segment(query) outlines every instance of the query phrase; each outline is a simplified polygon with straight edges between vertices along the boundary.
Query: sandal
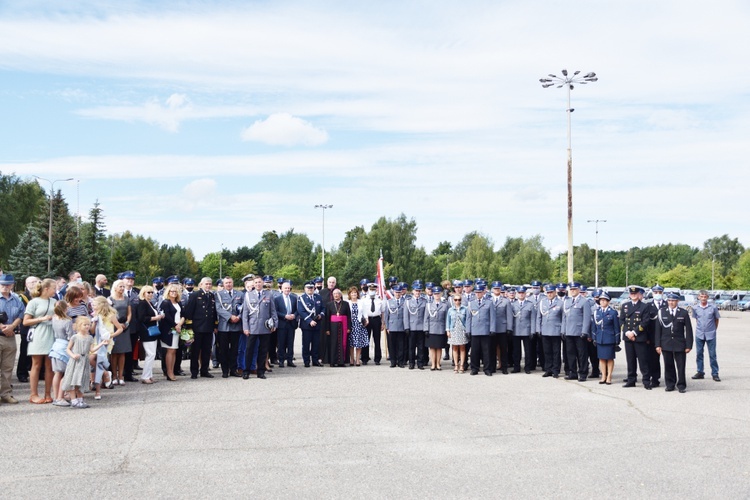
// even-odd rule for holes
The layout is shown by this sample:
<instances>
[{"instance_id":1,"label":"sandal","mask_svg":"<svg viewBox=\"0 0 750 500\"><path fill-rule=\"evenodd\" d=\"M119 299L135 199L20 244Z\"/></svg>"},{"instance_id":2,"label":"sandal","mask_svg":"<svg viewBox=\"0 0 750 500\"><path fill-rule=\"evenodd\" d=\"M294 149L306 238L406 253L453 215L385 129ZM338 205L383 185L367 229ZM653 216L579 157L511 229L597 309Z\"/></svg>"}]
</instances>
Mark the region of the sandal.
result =
<instances>
[{"instance_id":1,"label":"sandal","mask_svg":"<svg viewBox=\"0 0 750 500\"><path fill-rule=\"evenodd\" d=\"M50 397L46 397L41 401L45 404L48 404L53 402L53 399Z\"/></svg>"},{"instance_id":2,"label":"sandal","mask_svg":"<svg viewBox=\"0 0 750 500\"><path fill-rule=\"evenodd\" d=\"M33 400L33 397L30 397L29 402L33 404L45 404L46 402L44 398L40 398L36 401Z\"/></svg>"}]
</instances>

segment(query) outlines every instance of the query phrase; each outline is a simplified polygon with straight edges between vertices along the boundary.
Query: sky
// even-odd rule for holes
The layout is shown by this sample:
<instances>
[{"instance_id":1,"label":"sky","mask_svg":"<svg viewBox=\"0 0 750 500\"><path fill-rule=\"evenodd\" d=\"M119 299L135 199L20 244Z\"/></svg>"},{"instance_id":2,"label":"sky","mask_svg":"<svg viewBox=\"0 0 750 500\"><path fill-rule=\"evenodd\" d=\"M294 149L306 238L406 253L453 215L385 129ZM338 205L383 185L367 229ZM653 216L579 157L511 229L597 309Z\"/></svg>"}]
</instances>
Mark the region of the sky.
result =
<instances>
[{"instance_id":1,"label":"sky","mask_svg":"<svg viewBox=\"0 0 750 500\"><path fill-rule=\"evenodd\" d=\"M429 252L443 240L456 244L468 231L479 230L501 246L507 237L542 235L553 256L567 248L567 89L542 87L538 79L562 71L595 72L600 80L571 90L574 243L596 246L595 219L599 219L598 248L616 250L673 242L701 247L706 239L726 233L750 247L746 200L750 186L750 3L743 1L646 0L612 1L495 0L350 2L327 0L137 2L132 0L61 2L27 0L23 2L0 1L0 172L74 181L56 183L74 212L87 213L97 199L103 207L108 232L130 231L191 248L198 258L221 249L255 245L264 231L295 229L320 244L323 236L323 212L316 204L334 205L325 211L325 246L331 249L356 225L368 230L380 216L415 218L418 244Z\"/></svg>"}]
</instances>

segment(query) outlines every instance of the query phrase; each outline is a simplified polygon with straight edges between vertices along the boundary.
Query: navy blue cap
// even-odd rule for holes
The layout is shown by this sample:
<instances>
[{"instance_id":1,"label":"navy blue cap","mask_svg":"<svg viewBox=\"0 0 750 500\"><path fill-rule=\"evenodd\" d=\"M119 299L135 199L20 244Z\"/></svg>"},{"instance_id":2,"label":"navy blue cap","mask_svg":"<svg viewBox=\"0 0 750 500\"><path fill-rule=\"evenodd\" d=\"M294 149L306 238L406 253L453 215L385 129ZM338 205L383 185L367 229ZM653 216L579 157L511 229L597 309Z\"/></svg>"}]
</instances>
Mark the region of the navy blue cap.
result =
<instances>
[{"instance_id":1,"label":"navy blue cap","mask_svg":"<svg viewBox=\"0 0 750 500\"><path fill-rule=\"evenodd\" d=\"M395 276L390 276L388 280L389 283L394 283L398 282L398 278Z\"/></svg>"},{"instance_id":2,"label":"navy blue cap","mask_svg":"<svg viewBox=\"0 0 750 500\"><path fill-rule=\"evenodd\" d=\"M195 281L191 278L185 278L184 281L184 285L186 286L193 285L193 286L195 285Z\"/></svg>"},{"instance_id":3,"label":"navy blue cap","mask_svg":"<svg viewBox=\"0 0 750 500\"><path fill-rule=\"evenodd\" d=\"M121 272L117 274L117 279L119 280L123 279L123 274L125 273Z\"/></svg>"},{"instance_id":4,"label":"navy blue cap","mask_svg":"<svg viewBox=\"0 0 750 500\"><path fill-rule=\"evenodd\" d=\"M453 287L461 287L463 284L461 280L454 279L452 282Z\"/></svg>"},{"instance_id":5,"label":"navy blue cap","mask_svg":"<svg viewBox=\"0 0 750 500\"><path fill-rule=\"evenodd\" d=\"M483 292L486 290L486 286L484 284L480 284L476 286L474 290L476 292Z\"/></svg>"},{"instance_id":6,"label":"navy blue cap","mask_svg":"<svg viewBox=\"0 0 750 500\"><path fill-rule=\"evenodd\" d=\"M360 286L364 286L368 284L369 282L370 281L366 278L364 278L360 280Z\"/></svg>"},{"instance_id":7,"label":"navy blue cap","mask_svg":"<svg viewBox=\"0 0 750 500\"><path fill-rule=\"evenodd\" d=\"M508 292L506 293L515 294L516 290L512 287L505 287L504 286L505 290L503 290Z\"/></svg>"},{"instance_id":8,"label":"navy blue cap","mask_svg":"<svg viewBox=\"0 0 750 500\"><path fill-rule=\"evenodd\" d=\"M280 277L276 279L277 283L278 284L282 284L285 280L286 282L285 278L281 277Z\"/></svg>"},{"instance_id":9,"label":"navy blue cap","mask_svg":"<svg viewBox=\"0 0 750 500\"><path fill-rule=\"evenodd\" d=\"M608 301L612 300L611 299L608 293L604 291L600 291L598 297L600 300L603 299Z\"/></svg>"},{"instance_id":10,"label":"navy blue cap","mask_svg":"<svg viewBox=\"0 0 750 500\"><path fill-rule=\"evenodd\" d=\"M408 286L406 282L398 282L398 285L401 286L402 290L408 290Z\"/></svg>"},{"instance_id":11,"label":"navy blue cap","mask_svg":"<svg viewBox=\"0 0 750 500\"><path fill-rule=\"evenodd\" d=\"M463 286L471 286L475 283L472 281L473 280L467 279L463 281Z\"/></svg>"},{"instance_id":12,"label":"navy blue cap","mask_svg":"<svg viewBox=\"0 0 750 500\"><path fill-rule=\"evenodd\" d=\"M600 289L595 289L594 291L593 289L592 295L594 298L599 297L600 297L602 293L607 293Z\"/></svg>"},{"instance_id":13,"label":"navy blue cap","mask_svg":"<svg viewBox=\"0 0 750 500\"><path fill-rule=\"evenodd\" d=\"M306 283L305 281L304 287L306 288L310 287L314 287L315 286L313 281L307 281Z\"/></svg>"},{"instance_id":14,"label":"navy blue cap","mask_svg":"<svg viewBox=\"0 0 750 500\"><path fill-rule=\"evenodd\" d=\"M263 278L262 277L264 283L271 282L273 282L274 279L272 275L264 275Z\"/></svg>"},{"instance_id":15,"label":"navy blue cap","mask_svg":"<svg viewBox=\"0 0 750 500\"><path fill-rule=\"evenodd\" d=\"M179 284L180 282L179 277L175 275L174 275L167 277L167 283L170 284Z\"/></svg>"},{"instance_id":16,"label":"navy blue cap","mask_svg":"<svg viewBox=\"0 0 750 500\"><path fill-rule=\"evenodd\" d=\"M425 284L425 288L434 288L435 286L436 285L432 282L428 282L426 283Z\"/></svg>"},{"instance_id":17,"label":"navy blue cap","mask_svg":"<svg viewBox=\"0 0 750 500\"><path fill-rule=\"evenodd\" d=\"M223 284L223 280L220 278L216 280L215 285L216 286L222 286Z\"/></svg>"},{"instance_id":18,"label":"navy blue cap","mask_svg":"<svg viewBox=\"0 0 750 500\"><path fill-rule=\"evenodd\" d=\"M680 300L680 295L674 292L669 292L667 295L667 300Z\"/></svg>"},{"instance_id":19,"label":"navy blue cap","mask_svg":"<svg viewBox=\"0 0 750 500\"><path fill-rule=\"evenodd\" d=\"M563 289L561 290L566 290L567 288L567 284L562 282L559 282L556 287L558 290Z\"/></svg>"},{"instance_id":20,"label":"navy blue cap","mask_svg":"<svg viewBox=\"0 0 750 500\"><path fill-rule=\"evenodd\" d=\"M125 270L122 274L122 278L120 279L135 279L135 275L134 271L130 270L126 271Z\"/></svg>"},{"instance_id":21,"label":"navy blue cap","mask_svg":"<svg viewBox=\"0 0 750 500\"><path fill-rule=\"evenodd\" d=\"M632 285L627 287L628 289L628 293L632 294L633 293L639 293L643 294L645 290L640 286L634 285Z\"/></svg>"},{"instance_id":22,"label":"navy blue cap","mask_svg":"<svg viewBox=\"0 0 750 500\"><path fill-rule=\"evenodd\" d=\"M434 295L436 293L441 293L443 292L443 288L440 286L432 286L431 289Z\"/></svg>"},{"instance_id":23,"label":"navy blue cap","mask_svg":"<svg viewBox=\"0 0 750 500\"><path fill-rule=\"evenodd\" d=\"M319 277L314 278L313 281L315 283L322 283L324 281L322 277L319 276Z\"/></svg>"},{"instance_id":24,"label":"navy blue cap","mask_svg":"<svg viewBox=\"0 0 750 500\"><path fill-rule=\"evenodd\" d=\"M414 283L412 287L413 290L417 290L422 291L423 289L422 284L420 283Z\"/></svg>"},{"instance_id":25,"label":"navy blue cap","mask_svg":"<svg viewBox=\"0 0 750 500\"><path fill-rule=\"evenodd\" d=\"M581 287L580 283L578 282L573 281L568 284L568 287L571 289L580 289Z\"/></svg>"},{"instance_id":26,"label":"navy blue cap","mask_svg":"<svg viewBox=\"0 0 750 500\"><path fill-rule=\"evenodd\" d=\"M525 286L519 286L516 288L516 292L521 293L526 293L527 289Z\"/></svg>"},{"instance_id":27,"label":"navy blue cap","mask_svg":"<svg viewBox=\"0 0 750 500\"><path fill-rule=\"evenodd\" d=\"M152 281L153 284L163 284L165 281L163 277L159 276L156 277L152 279Z\"/></svg>"},{"instance_id":28,"label":"navy blue cap","mask_svg":"<svg viewBox=\"0 0 750 500\"><path fill-rule=\"evenodd\" d=\"M532 282L531 280L531 286L534 287L541 287L542 285L542 283L541 282L537 280L533 280Z\"/></svg>"},{"instance_id":29,"label":"navy blue cap","mask_svg":"<svg viewBox=\"0 0 750 500\"><path fill-rule=\"evenodd\" d=\"M548 284L544 286L544 291L547 292L555 292L556 288L555 285L551 284Z\"/></svg>"},{"instance_id":30,"label":"navy blue cap","mask_svg":"<svg viewBox=\"0 0 750 500\"><path fill-rule=\"evenodd\" d=\"M588 289L585 285L581 285L580 287L580 291L582 292L586 292Z\"/></svg>"},{"instance_id":31,"label":"navy blue cap","mask_svg":"<svg viewBox=\"0 0 750 500\"><path fill-rule=\"evenodd\" d=\"M397 284L393 286L392 289L395 292L399 292L403 291L403 289L401 285Z\"/></svg>"},{"instance_id":32,"label":"navy blue cap","mask_svg":"<svg viewBox=\"0 0 750 500\"><path fill-rule=\"evenodd\" d=\"M652 291L657 292L663 292L664 290L664 289L661 285L655 284L651 289Z\"/></svg>"},{"instance_id":33,"label":"navy blue cap","mask_svg":"<svg viewBox=\"0 0 750 500\"><path fill-rule=\"evenodd\" d=\"M11 274L0 274L0 285L12 285L15 283L15 279L13 275Z\"/></svg>"}]
</instances>

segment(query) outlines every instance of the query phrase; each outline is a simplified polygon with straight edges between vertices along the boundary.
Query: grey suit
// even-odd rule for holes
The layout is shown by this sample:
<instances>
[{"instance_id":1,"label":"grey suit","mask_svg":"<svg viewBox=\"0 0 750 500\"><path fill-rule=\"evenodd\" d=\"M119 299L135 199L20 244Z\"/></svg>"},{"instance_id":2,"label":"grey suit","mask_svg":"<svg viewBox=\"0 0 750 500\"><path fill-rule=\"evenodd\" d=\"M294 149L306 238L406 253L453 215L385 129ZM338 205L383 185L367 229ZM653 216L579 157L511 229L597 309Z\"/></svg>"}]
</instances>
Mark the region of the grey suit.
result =
<instances>
[{"instance_id":1,"label":"grey suit","mask_svg":"<svg viewBox=\"0 0 750 500\"><path fill-rule=\"evenodd\" d=\"M244 298L242 292L233 289L231 292L227 290L221 290L216 293L216 310L218 318L217 347L218 359L222 369L222 376L237 375L237 360L239 343L243 325L241 321L233 322L229 322L232 316L241 317L241 311Z\"/></svg>"},{"instance_id":2,"label":"grey suit","mask_svg":"<svg viewBox=\"0 0 750 500\"><path fill-rule=\"evenodd\" d=\"M568 379L586 380L588 373L588 345L590 337L591 320L592 316L591 309L591 302L584 297L579 296L574 297L565 297L563 304L563 319L561 331L565 339L565 350L567 359Z\"/></svg>"},{"instance_id":3,"label":"grey suit","mask_svg":"<svg viewBox=\"0 0 750 500\"><path fill-rule=\"evenodd\" d=\"M559 375L561 367L561 336L563 305L562 301L557 296L550 302L548 298L544 297L539 299L537 315L537 331L541 334L544 352L544 366L545 376L551 375L556 377Z\"/></svg>"},{"instance_id":4,"label":"grey suit","mask_svg":"<svg viewBox=\"0 0 750 500\"><path fill-rule=\"evenodd\" d=\"M407 333L408 341L408 359L410 369L414 368L415 362L421 370L424 366L425 352L424 313L427 302L425 298L421 296L417 298L413 297L409 300L405 302L404 313L404 326Z\"/></svg>"},{"instance_id":5,"label":"grey suit","mask_svg":"<svg viewBox=\"0 0 750 500\"><path fill-rule=\"evenodd\" d=\"M387 337L391 367L399 366L404 368L405 364L405 348L404 344L405 326L404 314L405 302L404 298L396 299L394 298L387 301L385 305L384 317L387 333Z\"/></svg>"},{"instance_id":6,"label":"grey suit","mask_svg":"<svg viewBox=\"0 0 750 500\"><path fill-rule=\"evenodd\" d=\"M258 345L257 374L258 378L265 378L265 364L271 332L278 324L277 314L272 292L268 290L263 290L259 293L255 290L246 291L242 312L242 320L243 330L250 333L246 350L246 368L251 367L256 344ZM269 319L271 324L270 330L266 324Z\"/></svg>"},{"instance_id":7,"label":"grey suit","mask_svg":"<svg viewBox=\"0 0 750 500\"><path fill-rule=\"evenodd\" d=\"M530 300L519 301L512 303L513 315L513 334L512 338L513 346L512 352L513 358L514 372L520 372L521 348L523 345L523 351L525 355L524 366L525 371L529 374L536 361L531 354L535 355L535 350L532 349L531 344L534 340L532 336L534 332L536 324L536 312L534 304Z\"/></svg>"},{"instance_id":8,"label":"grey suit","mask_svg":"<svg viewBox=\"0 0 750 500\"><path fill-rule=\"evenodd\" d=\"M470 365L472 374L478 373L481 361L485 375L491 375L494 368L491 337L491 325L494 324L495 308L490 300L485 297L480 300L476 300L469 302L467 318L466 333L471 335L471 340Z\"/></svg>"}]
</instances>

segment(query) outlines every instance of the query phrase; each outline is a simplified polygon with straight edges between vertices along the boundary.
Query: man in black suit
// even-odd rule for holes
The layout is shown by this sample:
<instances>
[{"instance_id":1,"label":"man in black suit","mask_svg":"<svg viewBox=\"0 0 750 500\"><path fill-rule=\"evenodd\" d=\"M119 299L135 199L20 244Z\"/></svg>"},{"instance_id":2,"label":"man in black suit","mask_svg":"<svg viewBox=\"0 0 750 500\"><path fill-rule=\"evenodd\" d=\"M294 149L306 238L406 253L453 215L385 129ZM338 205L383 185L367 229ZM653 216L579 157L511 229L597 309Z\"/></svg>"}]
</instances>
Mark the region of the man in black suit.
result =
<instances>
[{"instance_id":1,"label":"man in black suit","mask_svg":"<svg viewBox=\"0 0 750 500\"><path fill-rule=\"evenodd\" d=\"M667 296L667 308L659 308L655 329L655 339L656 351L664 357L666 392L674 391L676 385L680 393L686 392L686 378L685 374L686 356L692 349L693 341L693 331L689 313L685 309L678 307L679 295L671 292Z\"/></svg>"},{"instance_id":2,"label":"man in black suit","mask_svg":"<svg viewBox=\"0 0 750 500\"><path fill-rule=\"evenodd\" d=\"M281 286L281 293L274 297L278 321L278 364L279 368L283 367L286 360L288 367L296 367L293 361L293 351L295 332L298 326L297 311L297 307L298 297L293 293L291 293L291 281L284 281Z\"/></svg>"},{"instance_id":3,"label":"man in black suit","mask_svg":"<svg viewBox=\"0 0 750 500\"><path fill-rule=\"evenodd\" d=\"M635 387L637 378L637 368L640 367L644 389L652 390L651 382L649 351L651 347L648 343L648 334L650 319L649 306L642 301L644 289L638 286L629 286L628 290L630 301L626 301L621 305L620 314L620 322L625 346L627 365L627 379L623 387Z\"/></svg>"},{"instance_id":4,"label":"man in black suit","mask_svg":"<svg viewBox=\"0 0 750 500\"><path fill-rule=\"evenodd\" d=\"M211 289L213 282L211 278L204 276L199 285L199 289L190 295L184 313L185 318L192 321L192 325L194 336L194 341L191 348L190 362L191 378L196 379L200 370L201 377L208 378L214 378L209 372L209 366L214 333L216 333L216 323L217 315L214 295Z\"/></svg>"},{"instance_id":5,"label":"man in black suit","mask_svg":"<svg viewBox=\"0 0 750 500\"><path fill-rule=\"evenodd\" d=\"M94 285L96 296L100 296L109 297L110 295L110 289L105 288L108 282L107 277L103 274L98 274L95 279L95 285Z\"/></svg>"}]
</instances>

